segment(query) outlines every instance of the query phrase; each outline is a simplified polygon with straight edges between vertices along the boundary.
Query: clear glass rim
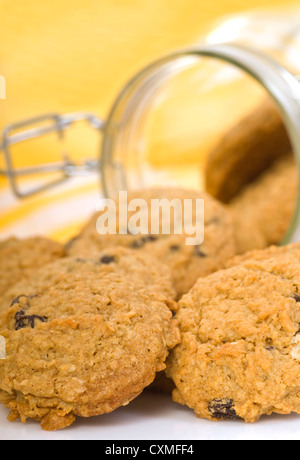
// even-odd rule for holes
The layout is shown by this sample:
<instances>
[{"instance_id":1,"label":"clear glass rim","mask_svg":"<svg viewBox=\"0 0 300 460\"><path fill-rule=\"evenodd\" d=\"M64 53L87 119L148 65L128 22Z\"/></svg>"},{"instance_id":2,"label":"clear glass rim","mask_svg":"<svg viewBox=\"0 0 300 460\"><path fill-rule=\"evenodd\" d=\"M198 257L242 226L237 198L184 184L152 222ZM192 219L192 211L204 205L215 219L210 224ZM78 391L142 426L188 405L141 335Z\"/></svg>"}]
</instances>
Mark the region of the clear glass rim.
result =
<instances>
[{"instance_id":1,"label":"clear glass rim","mask_svg":"<svg viewBox=\"0 0 300 460\"><path fill-rule=\"evenodd\" d=\"M103 189L105 196L109 196L109 182L112 177L108 177L107 170L113 161L113 145L111 139L111 130L115 130L114 117L121 106L125 104L132 90L165 65L172 64L181 59L192 57L200 59L204 57L214 58L231 64L242 70L261 84L271 96L278 107L290 138L297 166L300 172L300 83L289 71L276 61L265 54L244 46L229 44L221 44L217 45L204 45L177 51L154 62L144 68L127 83L118 95L108 115L103 135L100 158L100 164ZM296 208L289 228L281 244L286 244L297 241L296 231L300 225L300 179L299 181Z\"/></svg>"}]
</instances>

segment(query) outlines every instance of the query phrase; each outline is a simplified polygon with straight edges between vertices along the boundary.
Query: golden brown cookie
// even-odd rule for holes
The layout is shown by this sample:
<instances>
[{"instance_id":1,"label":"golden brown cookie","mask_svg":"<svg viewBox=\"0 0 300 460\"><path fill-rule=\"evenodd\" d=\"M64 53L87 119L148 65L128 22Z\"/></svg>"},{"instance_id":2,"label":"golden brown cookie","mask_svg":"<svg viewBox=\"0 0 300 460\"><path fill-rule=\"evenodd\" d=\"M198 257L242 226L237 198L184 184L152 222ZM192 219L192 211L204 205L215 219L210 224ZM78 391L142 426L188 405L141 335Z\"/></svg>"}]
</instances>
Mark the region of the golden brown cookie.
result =
<instances>
[{"instance_id":1,"label":"golden brown cookie","mask_svg":"<svg viewBox=\"0 0 300 460\"><path fill-rule=\"evenodd\" d=\"M281 242L291 223L296 204L298 188L298 173L294 158L290 155L277 161L255 181L244 188L230 204L236 231L238 250L239 253L243 253L252 249L260 249Z\"/></svg>"},{"instance_id":2,"label":"golden brown cookie","mask_svg":"<svg viewBox=\"0 0 300 460\"><path fill-rule=\"evenodd\" d=\"M6 342L6 359L0 360L0 401L10 409L10 422L20 418L23 423L28 417L40 421L42 428L51 431L71 425L77 416L89 417L111 412L121 406L126 405L137 396L154 380L156 373L164 369L169 349L179 342L179 333L165 297L153 291L149 291L119 273L106 271L99 272L78 266L70 272L62 274L59 267L51 283L41 281L37 291L35 285L25 297L21 291L6 314L5 327L0 331Z\"/></svg>"},{"instance_id":3,"label":"golden brown cookie","mask_svg":"<svg viewBox=\"0 0 300 460\"><path fill-rule=\"evenodd\" d=\"M15 238L11 238L4 241L0 241L0 296L2 297L7 290L21 279L27 279L38 269L55 260L64 256L65 254L65 249L61 244L42 237L35 237L22 240Z\"/></svg>"},{"instance_id":4,"label":"golden brown cookie","mask_svg":"<svg viewBox=\"0 0 300 460\"><path fill-rule=\"evenodd\" d=\"M253 180L273 163L273 161L291 152L291 144L288 135L277 108L271 100L266 99L259 107L242 120L231 130L225 135L214 149L208 156L205 171L205 180L207 192L221 201L226 203L236 196L245 185Z\"/></svg>"},{"instance_id":5,"label":"golden brown cookie","mask_svg":"<svg viewBox=\"0 0 300 460\"><path fill-rule=\"evenodd\" d=\"M228 259L237 253L233 223L230 214L222 205L208 195L203 193L178 189L154 189L141 192L133 192L128 195L128 200L142 198L149 204L152 199L159 199L166 198L170 200L179 199L182 204L184 199L204 199L205 215L204 240L203 244L190 246L186 244L187 234L175 235L173 229L173 221L171 221L171 234L167 235L162 233L155 235L150 233L146 235L99 235L96 230L97 220L101 214L95 214L83 230L79 238L75 239L72 244L68 246L69 255L80 257L93 257L100 251L108 247L118 245L129 247L141 254L150 254L170 268L175 288L179 297L191 288L199 276L205 276L223 267ZM119 227L116 232L119 233Z\"/></svg>"},{"instance_id":6,"label":"golden brown cookie","mask_svg":"<svg viewBox=\"0 0 300 460\"><path fill-rule=\"evenodd\" d=\"M62 275L75 272L92 272L100 277L106 273L116 273L121 275L126 279L161 294L165 295L169 302L171 309L176 309L176 304L173 300L177 296L172 281L170 270L160 262L156 261L150 254L143 255L131 249L120 247L112 247L101 252L97 253L97 258L93 259L89 258L75 258L67 257L49 264L34 273L29 282L26 278L14 285L8 290L3 295L0 300L0 314L6 311L20 294L29 294L33 288L38 292L47 285L51 285L58 275Z\"/></svg>"},{"instance_id":7,"label":"golden brown cookie","mask_svg":"<svg viewBox=\"0 0 300 460\"><path fill-rule=\"evenodd\" d=\"M181 331L182 341L173 351L168 361L167 374L174 380L176 387L173 393L174 400L193 409L198 416L212 420L237 419L253 422L259 419L261 415L273 413L288 414L292 412L300 413L300 339L299 335L300 313L300 254L299 245L278 249L267 250L263 261L263 250L260 256L225 270L220 271L198 281L189 293L180 300L177 317ZM276 257L268 257L276 251Z\"/></svg>"}]
</instances>

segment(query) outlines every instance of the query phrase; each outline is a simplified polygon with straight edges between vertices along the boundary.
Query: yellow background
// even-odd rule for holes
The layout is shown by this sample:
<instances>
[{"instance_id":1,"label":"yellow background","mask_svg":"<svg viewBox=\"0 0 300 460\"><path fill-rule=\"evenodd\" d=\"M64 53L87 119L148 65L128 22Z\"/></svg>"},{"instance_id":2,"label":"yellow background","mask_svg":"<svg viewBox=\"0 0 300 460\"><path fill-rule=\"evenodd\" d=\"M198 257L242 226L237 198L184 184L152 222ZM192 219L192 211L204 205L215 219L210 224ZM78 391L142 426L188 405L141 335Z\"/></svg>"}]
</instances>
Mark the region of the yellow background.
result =
<instances>
[{"instance_id":1,"label":"yellow background","mask_svg":"<svg viewBox=\"0 0 300 460\"><path fill-rule=\"evenodd\" d=\"M65 112L83 110L89 110L101 115L105 115L116 95L126 81L138 70L150 61L175 49L196 41L222 16L249 9L286 5L282 0L119 0L0 0L1 23L0 32L0 74L5 76L7 83L7 101L1 101L0 110L0 125L45 112Z\"/></svg>"},{"instance_id":2,"label":"yellow background","mask_svg":"<svg viewBox=\"0 0 300 460\"><path fill-rule=\"evenodd\" d=\"M7 100L0 100L0 128L9 123L45 112L57 112L88 111L105 116L117 93L133 74L150 61L175 49L198 41L222 16L256 8L268 8L287 5L283 0L217 0L213 1L201 0L0 0L1 23L0 28L0 75L5 75L7 86ZM21 203L14 203L14 209L1 213L1 194L0 197L0 227L38 206L42 206L47 197L35 197ZM25 159L38 158L41 154L40 149L32 147L26 153ZM87 141L87 137L77 138L73 140L76 148L85 149ZM2 177L0 187L6 187L7 183Z\"/></svg>"},{"instance_id":3,"label":"yellow background","mask_svg":"<svg viewBox=\"0 0 300 460\"><path fill-rule=\"evenodd\" d=\"M194 42L222 16L248 9L287 5L281 0L119 0L0 0L1 21L0 36L0 72L7 78L7 102L1 103L1 123L33 115L42 111L68 111L86 109L105 114L114 97L124 82L140 68L156 57L166 54L170 50Z\"/></svg>"}]
</instances>

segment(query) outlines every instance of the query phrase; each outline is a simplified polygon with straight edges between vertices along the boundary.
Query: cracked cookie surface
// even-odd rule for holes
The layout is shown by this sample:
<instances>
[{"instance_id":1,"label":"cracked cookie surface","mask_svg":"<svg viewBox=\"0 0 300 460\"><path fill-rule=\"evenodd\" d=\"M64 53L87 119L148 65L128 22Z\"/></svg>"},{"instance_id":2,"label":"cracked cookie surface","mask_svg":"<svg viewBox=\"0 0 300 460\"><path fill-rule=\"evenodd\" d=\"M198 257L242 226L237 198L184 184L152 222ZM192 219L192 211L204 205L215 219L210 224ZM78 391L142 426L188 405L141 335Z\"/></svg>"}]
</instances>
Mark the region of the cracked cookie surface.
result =
<instances>
[{"instance_id":1,"label":"cracked cookie surface","mask_svg":"<svg viewBox=\"0 0 300 460\"><path fill-rule=\"evenodd\" d=\"M300 257L299 244L278 250L274 248L260 254L228 269L220 271L198 281L188 294L181 299L177 315L182 336L182 341L171 353L167 366L167 373L174 381L176 388L173 392L174 400L193 409L197 416L213 420L242 419L248 422L254 422L264 414L275 412L281 414L300 413Z\"/></svg>"},{"instance_id":2,"label":"cracked cookie surface","mask_svg":"<svg viewBox=\"0 0 300 460\"><path fill-rule=\"evenodd\" d=\"M156 373L165 368L165 361L170 349L179 342L179 332L165 296L146 289L117 272L97 272L87 267L51 277L51 282L40 282L38 291L34 285L30 294L20 293L6 312L1 334L5 338L6 359L0 360L0 401L10 409L9 420L13 421L20 418L24 423L28 417L40 421L43 429L54 430L66 427L73 423L76 416L89 417L107 413L127 404L136 397L154 380Z\"/></svg>"}]
</instances>

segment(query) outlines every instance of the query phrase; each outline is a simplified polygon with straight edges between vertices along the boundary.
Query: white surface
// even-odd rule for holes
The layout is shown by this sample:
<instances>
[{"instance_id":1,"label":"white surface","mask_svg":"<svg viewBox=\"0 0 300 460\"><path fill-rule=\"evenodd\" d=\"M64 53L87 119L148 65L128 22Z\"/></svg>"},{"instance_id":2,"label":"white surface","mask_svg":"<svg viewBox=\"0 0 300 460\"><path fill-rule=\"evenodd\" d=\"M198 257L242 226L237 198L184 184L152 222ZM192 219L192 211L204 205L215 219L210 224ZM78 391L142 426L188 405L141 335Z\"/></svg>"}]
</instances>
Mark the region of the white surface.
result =
<instances>
[{"instance_id":1,"label":"white surface","mask_svg":"<svg viewBox=\"0 0 300 460\"><path fill-rule=\"evenodd\" d=\"M300 440L300 416L294 414L287 416L273 415L269 417L263 417L256 424L248 424L238 421L214 422L206 420L197 419L191 410L171 402L168 396L145 393L127 406L118 410L113 413L89 419L79 419L69 428L59 431L50 433L42 431L39 424L33 421L28 421L25 425L18 422L11 423L6 420L7 410L2 407L0 409L0 440L146 440Z\"/></svg>"},{"instance_id":2,"label":"white surface","mask_svg":"<svg viewBox=\"0 0 300 460\"><path fill-rule=\"evenodd\" d=\"M25 425L18 422L11 423L6 420L8 412L4 407L0 405L0 440L141 440L264 440L300 440L300 415L261 417L260 421L254 424L248 424L238 421L214 422L198 419L190 409L183 407L172 402L170 397L152 393L145 393L127 406L119 409L111 414L88 419L79 419L70 427L60 431L49 433L41 430L39 423L29 420ZM8 233L19 231L22 236L32 233L32 229L38 228L44 231L49 231L50 212L44 207L25 216L23 220L14 223L14 227L6 229ZM76 209L75 218L79 210L92 213L94 203L98 197L97 191L83 197L85 203L76 201L77 206L58 206L57 211L63 219L70 218L70 212ZM9 209L12 203L7 203ZM37 228L37 219L40 218ZM78 200L78 196L73 199Z\"/></svg>"}]
</instances>

